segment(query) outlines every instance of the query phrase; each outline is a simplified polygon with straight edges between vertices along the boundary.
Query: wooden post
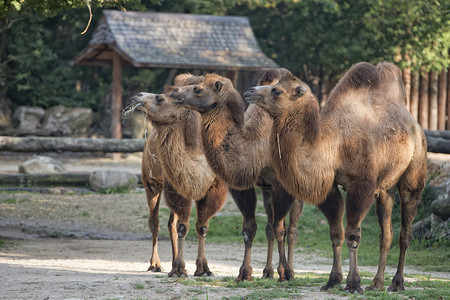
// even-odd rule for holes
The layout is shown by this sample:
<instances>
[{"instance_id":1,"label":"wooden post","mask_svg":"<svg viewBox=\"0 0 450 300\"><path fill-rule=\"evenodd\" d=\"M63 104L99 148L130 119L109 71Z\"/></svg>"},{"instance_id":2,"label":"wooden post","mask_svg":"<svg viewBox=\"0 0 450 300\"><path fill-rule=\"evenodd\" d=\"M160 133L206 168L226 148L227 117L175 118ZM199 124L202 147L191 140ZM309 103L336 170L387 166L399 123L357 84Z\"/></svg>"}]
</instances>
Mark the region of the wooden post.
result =
<instances>
[{"instance_id":1,"label":"wooden post","mask_svg":"<svg viewBox=\"0 0 450 300\"><path fill-rule=\"evenodd\" d=\"M441 74L439 76L438 98L438 130L445 130L446 120L446 114L447 86L447 74L446 70L442 70Z\"/></svg>"},{"instance_id":2,"label":"wooden post","mask_svg":"<svg viewBox=\"0 0 450 300\"><path fill-rule=\"evenodd\" d=\"M447 83L447 130L450 130L450 69L448 70Z\"/></svg>"},{"instance_id":3,"label":"wooden post","mask_svg":"<svg viewBox=\"0 0 450 300\"><path fill-rule=\"evenodd\" d=\"M438 128L438 77L438 73L433 71L434 72L430 72L430 76L429 81L430 81L429 90L429 121L428 128L431 130L437 130Z\"/></svg>"},{"instance_id":4,"label":"wooden post","mask_svg":"<svg viewBox=\"0 0 450 300\"><path fill-rule=\"evenodd\" d=\"M406 108L409 110L407 111L411 111L410 99L411 89L411 69L409 68L405 68L402 73L403 80L406 97Z\"/></svg>"},{"instance_id":5,"label":"wooden post","mask_svg":"<svg viewBox=\"0 0 450 300\"><path fill-rule=\"evenodd\" d=\"M417 72L413 72L412 74L410 100L410 112L412 116L413 116L415 120L418 120L418 116L419 98L419 73Z\"/></svg>"},{"instance_id":6,"label":"wooden post","mask_svg":"<svg viewBox=\"0 0 450 300\"><path fill-rule=\"evenodd\" d=\"M113 59L113 72L112 76L113 78L113 88L112 105L111 128L111 138L121 139L122 137L121 119L122 107L122 62L120 56L114 52ZM113 153L113 159L116 160L120 158L120 153Z\"/></svg>"},{"instance_id":7,"label":"wooden post","mask_svg":"<svg viewBox=\"0 0 450 300\"><path fill-rule=\"evenodd\" d=\"M428 129L428 99L429 73L424 71L423 71L422 75L420 79L419 100L419 123L422 127L424 129Z\"/></svg>"},{"instance_id":8,"label":"wooden post","mask_svg":"<svg viewBox=\"0 0 450 300\"><path fill-rule=\"evenodd\" d=\"M225 77L228 77L231 81L232 82L235 89L238 89L238 71L227 71L227 76Z\"/></svg>"}]
</instances>

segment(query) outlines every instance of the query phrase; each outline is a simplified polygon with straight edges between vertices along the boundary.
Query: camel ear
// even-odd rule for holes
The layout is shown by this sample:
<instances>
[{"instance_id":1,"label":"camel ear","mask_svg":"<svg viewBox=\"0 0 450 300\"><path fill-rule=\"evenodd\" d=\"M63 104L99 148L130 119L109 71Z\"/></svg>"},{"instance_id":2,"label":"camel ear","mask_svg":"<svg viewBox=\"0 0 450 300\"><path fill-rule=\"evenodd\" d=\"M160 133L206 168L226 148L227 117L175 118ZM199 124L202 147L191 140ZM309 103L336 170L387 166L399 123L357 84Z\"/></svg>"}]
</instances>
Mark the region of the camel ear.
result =
<instances>
[{"instance_id":1,"label":"camel ear","mask_svg":"<svg viewBox=\"0 0 450 300\"><path fill-rule=\"evenodd\" d=\"M176 88L177 87L173 85L169 85L165 84L164 87L164 92L165 94L169 94L173 92Z\"/></svg>"},{"instance_id":2,"label":"camel ear","mask_svg":"<svg viewBox=\"0 0 450 300\"><path fill-rule=\"evenodd\" d=\"M223 85L224 84L220 81L216 81L214 85L214 89L216 92L220 92L221 89Z\"/></svg>"},{"instance_id":3,"label":"camel ear","mask_svg":"<svg viewBox=\"0 0 450 300\"><path fill-rule=\"evenodd\" d=\"M303 86L299 85L301 86L297 86L294 91L294 99L297 99L303 96L307 91L307 89Z\"/></svg>"}]
</instances>

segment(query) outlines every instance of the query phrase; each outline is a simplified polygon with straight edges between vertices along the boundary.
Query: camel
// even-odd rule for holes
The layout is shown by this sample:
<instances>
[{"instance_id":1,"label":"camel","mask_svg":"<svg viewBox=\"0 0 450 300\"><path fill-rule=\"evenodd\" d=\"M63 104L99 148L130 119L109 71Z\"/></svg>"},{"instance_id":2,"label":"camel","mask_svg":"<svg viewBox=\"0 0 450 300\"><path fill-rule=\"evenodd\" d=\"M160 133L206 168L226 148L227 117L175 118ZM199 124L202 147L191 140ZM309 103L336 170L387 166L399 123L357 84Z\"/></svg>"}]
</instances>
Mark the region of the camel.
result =
<instances>
[{"instance_id":1,"label":"camel","mask_svg":"<svg viewBox=\"0 0 450 300\"><path fill-rule=\"evenodd\" d=\"M235 189L249 188L255 184L262 187L265 197L270 200L271 207L268 212L273 211L273 223L265 229L268 237L276 238L278 244L279 260L278 272L281 280L288 280L294 278L294 272L292 266L293 248L298 237L296 225L304 204L293 198L280 184L271 165L269 140L273 121L263 110L254 105L250 105L246 112L242 98L234 88L230 80L215 74L207 74L204 81L196 85L177 87L170 96L174 99L174 104L201 112L203 125L202 138L205 149L205 154L211 167L218 177ZM246 249L243 265L237 280L249 280L251 276L250 253L251 245L257 225L244 219L243 231ZM269 84L277 81L288 70L282 69L269 69L262 73L258 79L260 85ZM318 206L325 214L331 227L339 226L340 222L331 205ZM284 239L286 232L284 225L284 218L291 208L291 222L287 231L288 253L288 261L286 262L284 246ZM340 258L335 258L333 266L337 271L340 267ZM339 254L339 244L333 244L334 253ZM254 205L255 200L247 203ZM263 274L267 273L267 264ZM269 247L269 252L274 250ZM329 233L335 235L334 231Z\"/></svg>"},{"instance_id":2,"label":"camel","mask_svg":"<svg viewBox=\"0 0 450 300\"><path fill-rule=\"evenodd\" d=\"M197 212L196 230L198 239L198 255L197 255L195 276L213 275L208 266L205 254L205 240L208 229L209 220L225 203L227 192L227 185L215 176L208 166L200 139L200 129L196 113L185 109L174 108L169 98L164 94L141 93L131 99L132 101L139 104L138 109L144 112L149 118L153 126L145 145L142 167L142 179L146 191L148 204L150 212L149 219L149 228L152 233L153 247L149 270L156 271L161 271L160 261L157 251L157 237L159 224L158 213L161 189L164 191L164 197L170 210L170 214L168 226L172 247L172 269L168 276L187 276L183 254L185 238L189 230L189 218L193 200L195 201ZM176 77L175 84L195 83L200 78L195 76L187 76L183 75Z\"/></svg>"},{"instance_id":3,"label":"camel","mask_svg":"<svg viewBox=\"0 0 450 300\"><path fill-rule=\"evenodd\" d=\"M423 131L404 106L405 95L401 79L401 71L392 63L380 63L376 66L363 62L355 65L348 70L332 91L326 104L320 112L318 102L307 86L292 74L286 73L276 84L251 88L243 95L247 100L267 110L274 120L271 136L271 155L272 165L281 183L293 196L316 205L322 203L329 191L339 184L347 191L345 210L346 216L345 240L348 247L350 263L346 291L362 293L357 264L357 253L361 238L361 222L372 205L376 201L378 221L381 229L380 240L380 256L377 274L366 290L383 289L386 261L393 237L391 215L397 189L400 195L401 214L400 253L397 271L388 290L395 291L404 290L404 280L403 275L406 251L412 238L412 224L426 179L426 141ZM332 202L340 212L344 210L342 201ZM342 232L336 232L336 244L342 237Z\"/></svg>"}]
</instances>

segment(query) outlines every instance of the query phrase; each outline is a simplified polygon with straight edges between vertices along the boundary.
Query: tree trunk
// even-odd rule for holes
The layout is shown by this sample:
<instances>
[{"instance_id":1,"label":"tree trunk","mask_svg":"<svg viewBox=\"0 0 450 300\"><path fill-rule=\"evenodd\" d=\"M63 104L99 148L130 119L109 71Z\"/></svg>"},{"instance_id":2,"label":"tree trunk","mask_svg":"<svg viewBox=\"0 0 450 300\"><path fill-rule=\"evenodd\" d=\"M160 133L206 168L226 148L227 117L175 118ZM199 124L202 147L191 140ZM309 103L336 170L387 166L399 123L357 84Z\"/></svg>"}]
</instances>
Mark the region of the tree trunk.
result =
<instances>
[{"instance_id":1,"label":"tree trunk","mask_svg":"<svg viewBox=\"0 0 450 300\"><path fill-rule=\"evenodd\" d=\"M428 72L423 72L423 73L420 79L419 100L419 123L422 127L424 129L428 129L428 91L429 79L428 81L429 76Z\"/></svg>"},{"instance_id":2,"label":"tree trunk","mask_svg":"<svg viewBox=\"0 0 450 300\"><path fill-rule=\"evenodd\" d=\"M402 75L403 79L404 86L406 97L406 108L409 110L407 111L411 111L410 99L411 89L411 69L409 68L405 68Z\"/></svg>"},{"instance_id":3,"label":"tree trunk","mask_svg":"<svg viewBox=\"0 0 450 300\"><path fill-rule=\"evenodd\" d=\"M121 117L122 109L122 62L120 56L116 53L114 53L113 60L113 75L112 73L113 81L113 94L112 105L111 128L111 138L121 139L122 137ZM120 157L120 153L113 153L113 159L117 161Z\"/></svg>"},{"instance_id":4,"label":"tree trunk","mask_svg":"<svg viewBox=\"0 0 450 300\"><path fill-rule=\"evenodd\" d=\"M448 70L447 83L447 130L450 130L450 69Z\"/></svg>"},{"instance_id":5,"label":"tree trunk","mask_svg":"<svg viewBox=\"0 0 450 300\"><path fill-rule=\"evenodd\" d=\"M48 152L61 152L65 151L78 152L120 152L124 153L137 152L142 152L144 148L145 139L105 139L83 138L51 137L12 137L0 136L0 151L23 152L31 152L35 153Z\"/></svg>"},{"instance_id":6,"label":"tree trunk","mask_svg":"<svg viewBox=\"0 0 450 300\"><path fill-rule=\"evenodd\" d=\"M438 128L438 93L437 95L438 89L438 73L436 72L430 72L429 98L429 124L428 128L431 130L437 130Z\"/></svg>"},{"instance_id":7,"label":"tree trunk","mask_svg":"<svg viewBox=\"0 0 450 300\"><path fill-rule=\"evenodd\" d=\"M415 120L418 120L418 116L419 98L419 73L415 71L412 75L411 85L410 102L410 112L412 116L413 116Z\"/></svg>"},{"instance_id":8,"label":"tree trunk","mask_svg":"<svg viewBox=\"0 0 450 300\"><path fill-rule=\"evenodd\" d=\"M445 130L446 120L447 88L447 74L446 70L443 70L440 75L439 77L438 98L438 130Z\"/></svg>"},{"instance_id":9,"label":"tree trunk","mask_svg":"<svg viewBox=\"0 0 450 300\"><path fill-rule=\"evenodd\" d=\"M166 79L165 84L170 85L172 85L175 77L178 70L179 69L171 69Z\"/></svg>"}]
</instances>

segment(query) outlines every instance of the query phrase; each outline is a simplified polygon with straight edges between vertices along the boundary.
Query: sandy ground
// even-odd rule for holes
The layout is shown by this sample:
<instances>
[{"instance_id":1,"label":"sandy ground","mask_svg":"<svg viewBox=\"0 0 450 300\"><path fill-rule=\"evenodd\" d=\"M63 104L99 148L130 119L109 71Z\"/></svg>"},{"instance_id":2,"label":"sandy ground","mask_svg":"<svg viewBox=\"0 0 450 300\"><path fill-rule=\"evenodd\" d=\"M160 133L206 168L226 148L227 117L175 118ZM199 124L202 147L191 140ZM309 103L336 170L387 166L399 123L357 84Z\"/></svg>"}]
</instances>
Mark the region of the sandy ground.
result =
<instances>
[{"instance_id":1,"label":"sandy ground","mask_svg":"<svg viewBox=\"0 0 450 300\"><path fill-rule=\"evenodd\" d=\"M160 273L147 272L151 243L145 216L148 212L144 193L106 195L73 193L58 189L36 193L22 193L18 192L0 193L0 237L6 238L6 242L0 249L0 299L169 299L220 299L234 296L242 297L254 291L242 288L233 289L219 287L212 285L199 287L186 285L166 276L171 267L171 252L168 237L162 237L159 244L159 252L164 272ZM236 277L243 258L244 243L216 244L206 242L206 255L211 269L217 278L227 276ZM140 155L131 155L116 163L107 158L85 159L63 159L68 171L92 171L98 169L120 169L140 173ZM294 268L297 274L308 272L329 273L332 260L296 249ZM266 247L258 245L253 247L252 262L255 277L261 277L266 257ZM343 298L336 295L318 291L318 287L302 287L298 298L312 299ZM187 242L185 256L189 277L193 277L197 247L195 242ZM5 173L17 173L17 165L25 159L6 159L2 157L0 161L0 172ZM450 273L426 273L407 266L404 274L426 274L436 277L450 279ZM238 213L234 203L229 198L222 213ZM437 156L441 164L448 164L450 156ZM360 267L360 271L376 272L376 267ZM396 269L387 268L386 272L391 278ZM168 220L161 220L161 232ZM278 256L274 252L274 267ZM344 273L349 265L343 264Z\"/></svg>"}]
</instances>

